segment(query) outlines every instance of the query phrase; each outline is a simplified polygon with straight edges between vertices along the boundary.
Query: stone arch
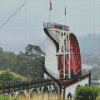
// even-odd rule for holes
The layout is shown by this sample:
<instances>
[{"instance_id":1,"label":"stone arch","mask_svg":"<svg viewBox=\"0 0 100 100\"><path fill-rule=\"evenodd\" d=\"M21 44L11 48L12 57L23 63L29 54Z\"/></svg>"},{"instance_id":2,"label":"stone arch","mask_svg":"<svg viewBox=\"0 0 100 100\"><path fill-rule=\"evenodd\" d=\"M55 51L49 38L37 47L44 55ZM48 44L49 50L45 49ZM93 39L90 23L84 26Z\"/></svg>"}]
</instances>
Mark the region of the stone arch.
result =
<instances>
[{"instance_id":1,"label":"stone arch","mask_svg":"<svg viewBox=\"0 0 100 100\"><path fill-rule=\"evenodd\" d=\"M69 92L67 96L67 98L72 98L72 94Z\"/></svg>"},{"instance_id":2,"label":"stone arch","mask_svg":"<svg viewBox=\"0 0 100 100\"><path fill-rule=\"evenodd\" d=\"M52 93L52 88L53 87L49 86L48 87L49 94Z\"/></svg>"},{"instance_id":3,"label":"stone arch","mask_svg":"<svg viewBox=\"0 0 100 100\"><path fill-rule=\"evenodd\" d=\"M79 85L76 87L76 89L81 86Z\"/></svg>"},{"instance_id":4,"label":"stone arch","mask_svg":"<svg viewBox=\"0 0 100 100\"><path fill-rule=\"evenodd\" d=\"M77 88L81 86L79 85L78 84L75 91L76 93Z\"/></svg>"},{"instance_id":5,"label":"stone arch","mask_svg":"<svg viewBox=\"0 0 100 100\"><path fill-rule=\"evenodd\" d=\"M49 95L49 91L47 87L44 87L43 92L43 98L46 98L48 100Z\"/></svg>"},{"instance_id":6,"label":"stone arch","mask_svg":"<svg viewBox=\"0 0 100 100\"><path fill-rule=\"evenodd\" d=\"M55 89L53 89L52 91L52 95L53 93L55 97L57 94Z\"/></svg>"},{"instance_id":7,"label":"stone arch","mask_svg":"<svg viewBox=\"0 0 100 100\"><path fill-rule=\"evenodd\" d=\"M52 93L56 93L56 92L53 88Z\"/></svg>"},{"instance_id":8,"label":"stone arch","mask_svg":"<svg viewBox=\"0 0 100 100\"><path fill-rule=\"evenodd\" d=\"M85 86L88 86L88 84L85 84Z\"/></svg>"},{"instance_id":9,"label":"stone arch","mask_svg":"<svg viewBox=\"0 0 100 100\"><path fill-rule=\"evenodd\" d=\"M51 89L51 85L47 88Z\"/></svg>"},{"instance_id":10,"label":"stone arch","mask_svg":"<svg viewBox=\"0 0 100 100\"><path fill-rule=\"evenodd\" d=\"M30 94L30 89L27 89L26 94L28 97Z\"/></svg>"},{"instance_id":11,"label":"stone arch","mask_svg":"<svg viewBox=\"0 0 100 100\"><path fill-rule=\"evenodd\" d=\"M13 97L15 97L15 93L14 92L10 94L11 99Z\"/></svg>"},{"instance_id":12,"label":"stone arch","mask_svg":"<svg viewBox=\"0 0 100 100\"><path fill-rule=\"evenodd\" d=\"M38 95L38 90L37 89L33 89L30 95L30 98L32 98L36 97L37 93Z\"/></svg>"},{"instance_id":13,"label":"stone arch","mask_svg":"<svg viewBox=\"0 0 100 100\"><path fill-rule=\"evenodd\" d=\"M49 91L47 87L44 87L43 92L44 93L49 93Z\"/></svg>"},{"instance_id":14,"label":"stone arch","mask_svg":"<svg viewBox=\"0 0 100 100\"><path fill-rule=\"evenodd\" d=\"M57 98L57 94L55 90L56 89L52 89L51 92L49 90L49 98L52 100L58 99Z\"/></svg>"},{"instance_id":15,"label":"stone arch","mask_svg":"<svg viewBox=\"0 0 100 100\"><path fill-rule=\"evenodd\" d=\"M76 86L79 87L80 87L80 85Z\"/></svg>"},{"instance_id":16,"label":"stone arch","mask_svg":"<svg viewBox=\"0 0 100 100\"><path fill-rule=\"evenodd\" d=\"M19 92L16 97L21 97L19 96L23 97L27 97L26 96L24 92Z\"/></svg>"},{"instance_id":17,"label":"stone arch","mask_svg":"<svg viewBox=\"0 0 100 100\"><path fill-rule=\"evenodd\" d=\"M39 91L42 91L42 87L41 88L40 86Z\"/></svg>"}]
</instances>

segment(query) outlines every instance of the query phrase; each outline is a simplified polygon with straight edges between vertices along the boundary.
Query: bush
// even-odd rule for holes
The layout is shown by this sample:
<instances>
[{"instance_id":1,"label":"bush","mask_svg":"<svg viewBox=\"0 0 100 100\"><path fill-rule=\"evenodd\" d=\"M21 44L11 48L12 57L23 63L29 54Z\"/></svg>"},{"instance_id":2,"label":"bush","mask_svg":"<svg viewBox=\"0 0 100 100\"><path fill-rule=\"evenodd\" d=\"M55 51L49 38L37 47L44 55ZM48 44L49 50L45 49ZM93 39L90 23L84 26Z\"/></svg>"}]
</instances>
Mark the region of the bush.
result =
<instances>
[{"instance_id":1,"label":"bush","mask_svg":"<svg viewBox=\"0 0 100 100\"><path fill-rule=\"evenodd\" d=\"M98 88L96 87L84 86L80 86L82 87L78 87L76 90L76 99L74 100L96 100L96 98L98 95Z\"/></svg>"},{"instance_id":2,"label":"bush","mask_svg":"<svg viewBox=\"0 0 100 100\"><path fill-rule=\"evenodd\" d=\"M13 81L14 80L23 80L19 77L14 77Z\"/></svg>"},{"instance_id":3,"label":"bush","mask_svg":"<svg viewBox=\"0 0 100 100\"><path fill-rule=\"evenodd\" d=\"M1 95L0 100L10 100L10 97L8 96L2 96Z\"/></svg>"},{"instance_id":4,"label":"bush","mask_svg":"<svg viewBox=\"0 0 100 100\"><path fill-rule=\"evenodd\" d=\"M19 100L16 98L12 98L12 100Z\"/></svg>"},{"instance_id":5,"label":"bush","mask_svg":"<svg viewBox=\"0 0 100 100\"><path fill-rule=\"evenodd\" d=\"M13 77L15 76L8 71L5 71L7 72L2 72L4 73L0 74L0 82L7 81L17 80L21 80L21 78L19 77Z\"/></svg>"},{"instance_id":6,"label":"bush","mask_svg":"<svg viewBox=\"0 0 100 100\"><path fill-rule=\"evenodd\" d=\"M0 80L3 81L9 81L14 79L14 75L12 74L8 71L5 71L7 72L2 72L4 73L0 74Z\"/></svg>"}]
</instances>

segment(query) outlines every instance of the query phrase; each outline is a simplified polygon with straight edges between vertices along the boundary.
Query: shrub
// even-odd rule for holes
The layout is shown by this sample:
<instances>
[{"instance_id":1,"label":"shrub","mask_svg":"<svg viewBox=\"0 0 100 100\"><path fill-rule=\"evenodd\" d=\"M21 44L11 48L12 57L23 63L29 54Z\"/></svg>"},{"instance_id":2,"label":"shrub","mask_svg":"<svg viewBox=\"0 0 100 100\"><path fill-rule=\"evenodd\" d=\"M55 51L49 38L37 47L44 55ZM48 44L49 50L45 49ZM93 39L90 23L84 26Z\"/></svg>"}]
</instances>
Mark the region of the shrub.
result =
<instances>
[{"instance_id":1,"label":"shrub","mask_svg":"<svg viewBox=\"0 0 100 100\"><path fill-rule=\"evenodd\" d=\"M16 98L12 98L12 100L19 100Z\"/></svg>"},{"instance_id":2,"label":"shrub","mask_svg":"<svg viewBox=\"0 0 100 100\"><path fill-rule=\"evenodd\" d=\"M96 87L84 86L80 86L82 87L78 87L76 90L76 99L74 100L96 100L96 98L98 95L98 88Z\"/></svg>"},{"instance_id":3,"label":"shrub","mask_svg":"<svg viewBox=\"0 0 100 100\"><path fill-rule=\"evenodd\" d=\"M9 81L14 79L14 75L12 74L8 71L5 71L7 72L2 72L4 73L0 74L0 80L3 81Z\"/></svg>"},{"instance_id":4,"label":"shrub","mask_svg":"<svg viewBox=\"0 0 100 100\"><path fill-rule=\"evenodd\" d=\"M13 81L14 80L23 80L19 77L14 77Z\"/></svg>"},{"instance_id":5,"label":"shrub","mask_svg":"<svg viewBox=\"0 0 100 100\"><path fill-rule=\"evenodd\" d=\"M7 81L17 80L21 80L21 78L19 77L14 77L14 75L8 71L5 71L7 72L2 72L4 73L0 74L0 82Z\"/></svg>"},{"instance_id":6,"label":"shrub","mask_svg":"<svg viewBox=\"0 0 100 100\"><path fill-rule=\"evenodd\" d=\"M0 100L10 100L10 97L8 96L2 96L1 95Z\"/></svg>"}]
</instances>

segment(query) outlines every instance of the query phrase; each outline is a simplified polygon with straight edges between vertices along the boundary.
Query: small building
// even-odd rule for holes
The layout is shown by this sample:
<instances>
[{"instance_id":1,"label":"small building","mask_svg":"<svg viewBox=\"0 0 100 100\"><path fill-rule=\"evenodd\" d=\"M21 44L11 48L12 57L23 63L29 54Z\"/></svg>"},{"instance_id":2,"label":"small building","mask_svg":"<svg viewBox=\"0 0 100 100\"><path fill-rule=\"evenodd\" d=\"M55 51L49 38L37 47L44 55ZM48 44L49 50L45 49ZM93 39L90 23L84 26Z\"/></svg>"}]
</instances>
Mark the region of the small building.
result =
<instances>
[{"instance_id":1,"label":"small building","mask_svg":"<svg viewBox=\"0 0 100 100\"><path fill-rule=\"evenodd\" d=\"M100 87L100 80L91 80L91 86L93 86Z\"/></svg>"}]
</instances>

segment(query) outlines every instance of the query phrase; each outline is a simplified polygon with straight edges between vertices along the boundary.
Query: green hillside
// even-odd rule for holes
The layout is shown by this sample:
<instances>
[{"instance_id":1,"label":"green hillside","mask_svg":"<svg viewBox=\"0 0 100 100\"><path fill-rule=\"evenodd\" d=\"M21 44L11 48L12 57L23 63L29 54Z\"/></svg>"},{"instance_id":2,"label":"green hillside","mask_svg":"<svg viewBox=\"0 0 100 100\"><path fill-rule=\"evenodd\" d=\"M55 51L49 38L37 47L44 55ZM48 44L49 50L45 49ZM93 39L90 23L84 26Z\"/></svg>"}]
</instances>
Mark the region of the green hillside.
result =
<instances>
[{"instance_id":1,"label":"green hillside","mask_svg":"<svg viewBox=\"0 0 100 100\"><path fill-rule=\"evenodd\" d=\"M15 76L13 77L19 77L23 80L27 79L27 78L16 73L12 72L9 72ZM7 71L0 70L0 74L3 74L1 73L5 72Z\"/></svg>"}]
</instances>

